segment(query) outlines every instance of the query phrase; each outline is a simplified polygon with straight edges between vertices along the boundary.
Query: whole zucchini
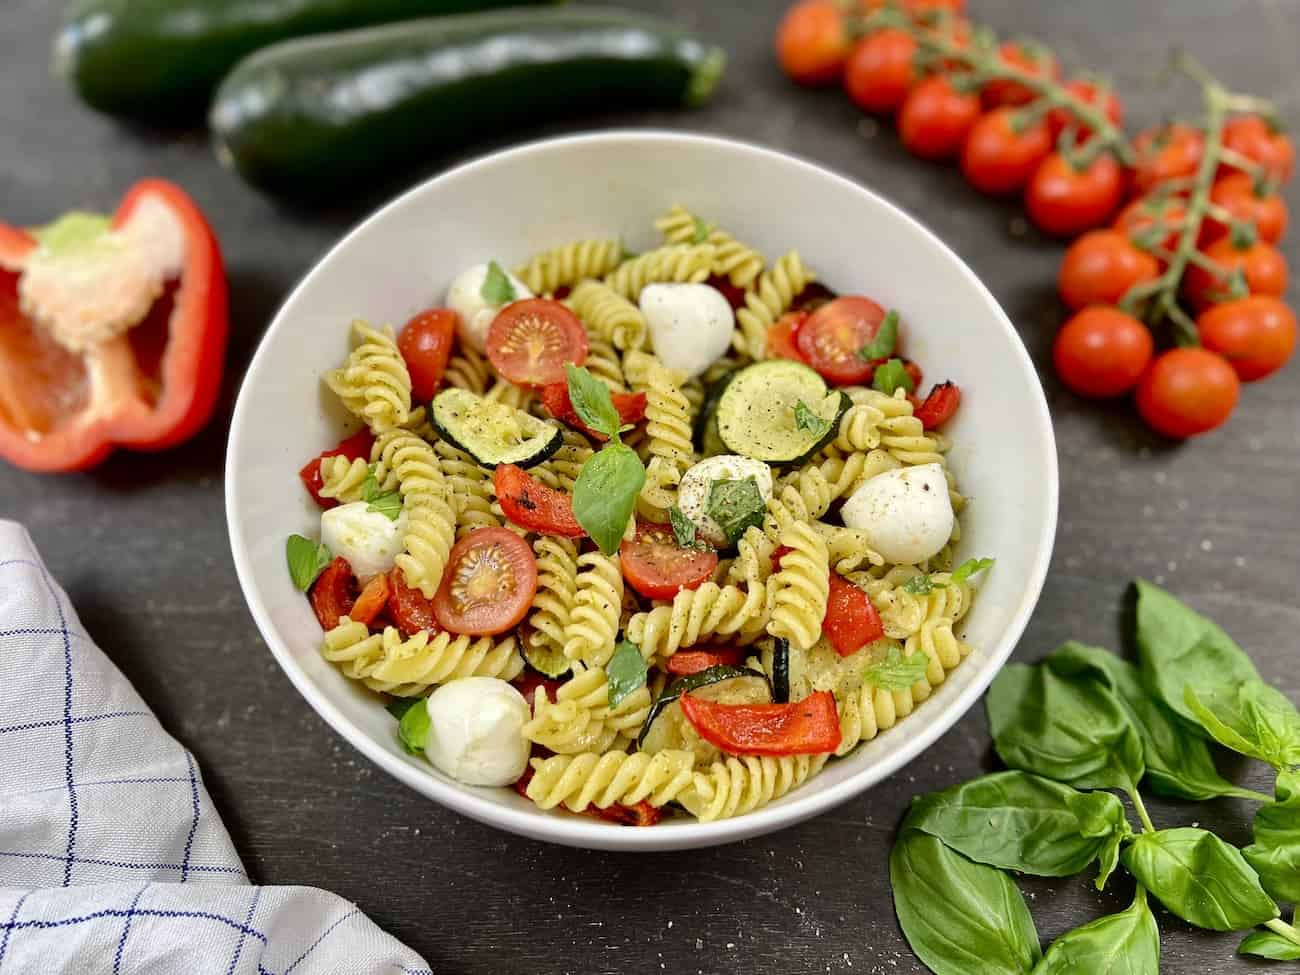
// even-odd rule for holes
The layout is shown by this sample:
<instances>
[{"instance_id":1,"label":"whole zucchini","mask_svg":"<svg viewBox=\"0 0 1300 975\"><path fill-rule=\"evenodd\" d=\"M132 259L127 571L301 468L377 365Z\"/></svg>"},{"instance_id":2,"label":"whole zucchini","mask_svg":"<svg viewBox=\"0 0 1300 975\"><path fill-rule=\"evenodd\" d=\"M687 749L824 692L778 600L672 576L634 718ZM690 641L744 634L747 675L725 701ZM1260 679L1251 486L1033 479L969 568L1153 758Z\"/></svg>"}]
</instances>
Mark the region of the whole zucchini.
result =
<instances>
[{"instance_id":1,"label":"whole zucchini","mask_svg":"<svg viewBox=\"0 0 1300 975\"><path fill-rule=\"evenodd\" d=\"M82 99L96 109L154 123L179 124L201 122L216 84L239 60L259 48L294 37L386 23L408 18L463 13L516 4L550 2L554 0L73 0L55 43L55 71L69 79Z\"/></svg>"},{"instance_id":2,"label":"whole zucchini","mask_svg":"<svg viewBox=\"0 0 1300 975\"><path fill-rule=\"evenodd\" d=\"M587 108L621 108L633 105L693 105L708 97L720 77L725 59L723 52L662 21L624 11L587 8L532 8L408 22L283 43L250 55L222 82L209 117L219 156L255 186L298 196L319 194L379 170L407 164L440 147L456 146L484 132L501 132L513 124L535 122Z\"/></svg>"}]
</instances>

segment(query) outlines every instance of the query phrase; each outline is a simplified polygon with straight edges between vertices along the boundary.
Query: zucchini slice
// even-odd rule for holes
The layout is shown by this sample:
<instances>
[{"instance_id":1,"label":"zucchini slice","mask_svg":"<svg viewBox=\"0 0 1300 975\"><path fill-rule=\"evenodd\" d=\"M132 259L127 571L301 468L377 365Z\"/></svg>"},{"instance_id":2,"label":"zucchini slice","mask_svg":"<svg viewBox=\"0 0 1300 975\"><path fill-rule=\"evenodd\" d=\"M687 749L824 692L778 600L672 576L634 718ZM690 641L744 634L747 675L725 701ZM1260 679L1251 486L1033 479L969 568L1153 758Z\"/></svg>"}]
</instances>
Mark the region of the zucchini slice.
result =
<instances>
[{"instance_id":1,"label":"zucchini slice","mask_svg":"<svg viewBox=\"0 0 1300 975\"><path fill-rule=\"evenodd\" d=\"M840 419L852 404L848 396L837 390L829 390L823 378L808 366L789 360L767 360L745 367L733 376L719 398L716 410L716 421L719 438L729 451L773 464L797 464L810 457L835 437ZM811 412L801 424L800 415L806 410Z\"/></svg>"},{"instance_id":2,"label":"zucchini slice","mask_svg":"<svg viewBox=\"0 0 1300 975\"><path fill-rule=\"evenodd\" d=\"M533 645L524 639L521 643L524 658L529 667L548 678L559 678L568 674L571 669L571 662L562 651L545 645Z\"/></svg>"},{"instance_id":3,"label":"zucchini slice","mask_svg":"<svg viewBox=\"0 0 1300 975\"><path fill-rule=\"evenodd\" d=\"M666 688L652 706L638 737L638 750L655 752L670 748L690 748L702 743L710 752L717 751L702 741L681 711L679 701L683 693L691 692L704 699L733 704L769 703L772 699L772 689L767 677L758 670L721 665L680 678Z\"/></svg>"},{"instance_id":4,"label":"zucchini slice","mask_svg":"<svg viewBox=\"0 0 1300 975\"><path fill-rule=\"evenodd\" d=\"M771 672L773 699L774 703L788 703L790 699L790 648L789 641L784 638L776 638L773 647Z\"/></svg>"},{"instance_id":5,"label":"zucchini slice","mask_svg":"<svg viewBox=\"0 0 1300 975\"><path fill-rule=\"evenodd\" d=\"M733 370L724 374L710 385L695 422L693 439L696 449L704 458L729 452L718 435L716 412L718 403L727 386L739 370Z\"/></svg>"},{"instance_id":6,"label":"zucchini slice","mask_svg":"<svg viewBox=\"0 0 1300 975\"><path fill-rule=\"evenodd\" d=\"M432 403L431 420L440 436L470 455L482 466L493 469L500 464L511 464L526 468L545 461L563 445L563 436L560 428L500 402L488 400L462 388L450 388L438 393Z\"/></svg>"}]
</instances>

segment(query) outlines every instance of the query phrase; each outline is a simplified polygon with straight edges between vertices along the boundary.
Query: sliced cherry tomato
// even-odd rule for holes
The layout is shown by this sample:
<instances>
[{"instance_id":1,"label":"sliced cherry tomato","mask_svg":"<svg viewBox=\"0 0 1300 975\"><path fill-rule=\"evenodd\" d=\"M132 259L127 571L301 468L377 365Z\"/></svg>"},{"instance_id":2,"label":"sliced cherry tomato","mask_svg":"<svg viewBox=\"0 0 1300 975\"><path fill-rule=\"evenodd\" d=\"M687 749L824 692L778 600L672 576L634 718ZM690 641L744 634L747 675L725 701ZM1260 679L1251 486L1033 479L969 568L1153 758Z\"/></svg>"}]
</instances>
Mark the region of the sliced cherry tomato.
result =
<instances>
[{"instance_id":1,"label":"sliced cherry tomato","mask_svg":"<svg viewBox=\"0 0 1300 975\"><path fill-rule=\"evenodd\" d=\"M1122 102L1112 89L1089 80L1074 79L1064 85L1066 92L1088 105L1102 110L1111 123L1118 127L1122 125L1124 114ZM1072 121L1076 126L1076 142L1082 146L1092 134L1091 129L1080 122L1069 108L1056 107L1049 112L1047 118L1053 145Z\"/></svg>"},{"instance_id":2,"label":"sliced cherry tomato","mask_svg":"<svg viewBox=\"0 0 1300 975\"><path fill-rule=\"evenodd\" d=\"M386 607L390 589L387 577L381 574L371 578L363 588L348 614L351 619L370 625Z\"/></svg>"},{"instance_id":3,"label":"sliced cherry tomato","mask_svg":"<svg viewBox=\"0 0 1300 975\"><path fill-rule=\"evenodd\" d=\"M914 416L921 421L925 430L938 429L948 422L955 414L960 406L961 398L960 388L953 382L948 381L935 385L922 403L914 411Z\"/></svg>"},{"instance_id":4,"label":"sliced cherry tomato","mask_svg":"<svg viewBox=\"0 0 1300 975\"><path fill-rule=\"evenodd\" d=\"M907 32L898 28L885 28L869 34L857 43L850 54L845 68L844 85L851 100L866 112L883 114L896 111L917 79L914 64L917 52L917 41Z\"/></svg>"},{"instance_id":5,"label":"sliced cherry tomato","mask_svg":"<svg viewBox=\"0 0 1300 975\"><path fill-rule=\"evenodd\" d=\"M1207 432L1225 423L1236 405L1240 389L1238 376L1228 361L1218 354L1202 347L1182 347L1168 350L1155 359L1138 384L1136 399L1138 410L1149 426L1168 437L1181 439Z\"/></svg>"},{"instance_id":6,"label":"sliced cherry tomato","mask_svg":"<svg viewBox=\"0 0 1300 975\"><path fill-rule=\"evenodd\" d=\"M792 80L804 85L822 85L832 83L840 77L851 45L851 39L845 23L845 10L834 0L802 0L788 10L778 26L775 39L776 52L782 69Z\"/></svg>"},{"instance_id":7,"label":"sliced cherry tomato","mask_svg":"<svg viewBox=\"0 0 1300 975\"><path fill-rule=\"evenodd\" d=\"M328 631L338 626L341 617L349 614L355 602L357 581L347 561L341 557L336 557L316 579L309 591L309 600L323 630Z\"/></svg>"},{"instance_id":8,"label":"sliced cherry tomato","mask_svg":"<svg viewBox=\"0 0 1300 975\"><path fill-rule=\"evenodd\" d=\"M738 666L744 661L745 649L741 647L722 647L706 649L695 647L689 650L679 651L668 658L665 666L668 672L676 676L685 676L701 672L719 665Z\"/></svg>"},{"instance_id":9,"label":"sliced cherry tomato","mask_svg":"<svg viewBox=\"0 0 1300 975\"><path fill-rule=\"evenodd\" d=\"M1012 107L1000 107L982 116L973 126L962 148L961 170L973 187L985 193L996 195L1015 192L1022 189L1051 149L1050 133L1045 121L1026 118L1022 112Z\"/></svg>"},{"instance_id":10,"label":"sliced cherry tomato","mask_svg":"<svg viewBox=\"0 0 1300 975\"><path fill-rule=\"evenodd\" d=\"M537 688L544 689L546 698L553 703L557 701L558 691L565 681L559 679L547 677L531 669L524 669L511 683L521 694L532 708Z\"/></svg>"},{"instance_id":11,"label":"sliced cherry tomato","mask_svg":"<svg viewBox=\"0 0 1300 975\"><path fill-rule=\"evenodd\" d=\"M827 380L836 384L855 384L869 380L876 366L859 355L860 350L874 339L886 315L886 310L870 299L859 296L849 296L836 299L814 311L798 330L795 338L796 346L802 358Z\"/></svg>"},{"instance_id":12,"label":"sliced cherry tomato","mask_svg":"<svg viewBox=\"0 0 1300 975\"><path fill-rule=\"evenodd\" d=\"M803 289L793 297L789 311L794 312L805 312L810 313L837 298L838 294L820 281L812 281L805 285Z\"/></svg>"},{"instance_id":13,"label":"sliced cherry tomato","mask_svg":"<svg viewBox=\"0 0 1300 975\"><path fill-rule=\"evenodd\" d=\"M1103 398L1121 395L1136 385L1151 359L1154 347L1151 333L1142 322L1118 309L1104 306L1093 306L1080 311L1067 321L1058 334L1053 347L1053 357L1057 373L1066 386L1084 397Z\"/></svg>"},{"instance_id":14,"label":"sliced cherry tomato","mask_svg":"<svg viewBox=\"0 0 1300 975\"><path fill-rule=\"evenodd\" d=\"M1289 137L1269 124L1265 119L1255 115L1233 117L1225 124L1223 132L1223 144L1225 148L1235 151L1258 164L1266 177L1282 183L1289 182L1294 167L1294 148Z\"/></svg>"},{"instance_id":15,"label":"sliced cherry tomato","mask_svg":"<svg viewBox=\"0 0 1300 975\"><path fill-rule=\"evenodd\" d=\"M501 376L519 385L537 386L566 381L565 364L582 365L589 353L585 329L574 313L558 301L533 298L512 302L499 312L490 327L486 341L488 358Z\"/></svg>"},{"instance_id":16,"label":"sliced cherry tomato","mask_svg":"<svg viewBox=\"0 0 1300 975\"><path fill-rule=\"evenodd\" d=\"M1123 209L1112 225L1114 229L1122 231L1142 249L1161 248L1172 251L1176 248L1183 229L1181 225L1187 215L1185 200L1178 195L1158 193L1135 199Z\"/></svg>"},{"instance_id":17,"label":"sliced cherry tomato","mask_svg":"<svg viewBox=\"0 0 1300 975\"><path fill-rule=\"evenodd\" d=\"M590 428L581 420L572 404L567 382L559 382L540 387L540 397L543 404L553 417L582 432L593 439L602 442L608 437ZM629 393L612 392L611 397L612 403L619 416L621 425L637 424L645 417L647 397L645 392Z\"/></svg>"},{"instance_id":18,"label":"sliced cherry tomato","mask_svg":"<svg viewBox=\"0 0 1300 975\"><path fill-rule=\"evenodd\" d=\"M834 697L830 691L817 691L800 701L780 704L735 705L705 700L688 693L682 695L679 701L682 712L704 739L729 754L777 756L834 752L841 742L841 730Z\"/></svg>"},{"instance_id":19,"label":"sliced cherry tomato","mask_svg":"<svg viewBox=\"0 0 1300 975\"><path fill-rule=\"evenodd\" d=\"M439 387L455 342L457 316L454 311L444 308L435 308L420 313L407 322L398 335L397 343L410 375L413 399L422 402L431 400Z\"/></svg>"},{"instance_id":20,"label":"sliced cherry tomato","mask_svg":"<svg viewBox=\"0 0 1300 975\"><path fill-rule=\"evenodd\" d=\"M1288 222L1288 207L1280 195L1259 186L1259 181L1247 174L1238 172L1226 175L1215 183L1210 194L1211 202L1226 210L1236 222L1252 225L1259 240L1276 245L1285 235ZM1230 227L1207 215L1202 228L1201 243L1208 243L1228 234Z\"/></svg>"},{"instance_id":21,"label":"sliced cherry tomato","mask_svg":"<svg viewBox=\"0 0 1300 975\"><path fill-rule=\"evenodd\" d=\"M830 572L830 587L826 613L823 623L823 633L839 655L844 657L852 655L868 644L880 639L884 636L883 624L877 611L865 591L835 572Z\"/></svg>"},{"instance_id":22,"label":"sliced cherry tomato","mask_svg":"<svg viewBox=\"0 0 1300 975\"><path fill-rule=\"evenodd\" d=\"M803 357L797 346L797 333L810 315L806 312L801 311L784 314L767 332L767 349L769 357L803 361Z\"/></svg>"},{"instance_id":23,"label":"sliced cherry tomato","mask_svg":"<svg viewBox=\"0 0 1300 975\"><path fill-rule=\"evenodd\" d=\"M1026 190L1026 208L1035 225L1048 233L1059 236L1073 236L1106 223L1120 202L1123 191L1123 170L1110 153L1103 153L1082 170L1076 169L1062 154L1055 152L1046 157L1035 172Z\"/></svg>"},{"instance_id":24,"label":"sliced cherry tomato","mask_svg":"<svg viewBox=\"0 0 1300 975\"><path fill-rule=\"evenodd\" d=\"M999 46L999 58L1002 63L1035 78L1059 78L1061 73L1059 62L1051 52L1040 45L1023 41L1007 40ZM1038 96L1033 89L1020 82L1008 80L994 80L985 85L982 94L984 104L990 108L1008 105L1014 106L1027 104Z\"/></svg>"},{"instance_id":25,"label":"sliced cherry tomato","mask_svg":"<svg viewBox=\"0 0 1300 975\"><path fill-rule=\"evenodd\" d=\"M916 156L930 160L943 160L956 157L980 114L980 99L977 93L959 91L945 75L935 75L919 83L908 93L899 110L898 127L902 144Z\"/></svg>"},{"instance_id":26,"label":"sliced cherry tomato","mask_svg":"<svg viewBox=\"0 0 1300 975\"><path fill-rule=\"evenodd\" d=\"M369 458L374 442L374 436L366 429L362 429L339 443L335 448L325 451L310 461L299 470L299 477L315 502L323 509L335 508L340 503L337 499L321 497L320 492L324 485L320 468L322 460L334 456L345 456L350 460Z\"/></svg>"},{"instance_id":27,"label":"sliced cherry tomato","mask_svg":"<svg viewBox=\"0 0 1300 975\"><path fill-rule=\"evenodd\" d=\"M711 549L687 549L678 545L670 526L639 520L634 538L622 542L620 549L620 561L624 576L634 590L649 599L671 599L682 589L695 589L711 577L718 564L718 554Z\"/></svg>"},{"instance_id":28,"label":"sliced cherry tomato","mask_svg":"<svg viewBox=\"0 0 1300 975\"><path fill-rule=\"evenodd\" d=\"M1204 152L1204 135L1201 130L1186 124L1174 122L1144 130L1135 137L1133 145L1136 156L1133 181L1134 190L1140 195L1167 181L1195 176Z\"/></svg>"},{"instance_id":29,"label":"sliced cherry tomato","mask_svg":"<svg viewBox=\"0 0 1300 975\"><path fill-rule=\"evenodd\" d=\"M435 632L439 629L433 607L432 601L423 596L419 589L407 586L401 569L395 569L389 573L389 596L386 610L398 628L407 636L423 631Z\"/></svg>"},{"instance_id":30,"label":"sliced cherry tomato","mask_svg":"<svg viewBox=\"0 0 1300 975\"><path fill-rule=\"evenodd\" d=\"M462 538L453 546L438 590L433 600L434 613L440 625L452 633L475 636L497 635L515 627L528 612L537 588L538 577L536 559L527 541L504 527L478 528Z\"/></svg>"},{"instance_id":31,"label":"sliced cherry tomato","mask_svg":"<svg viewBox=\"0 0 1300 975\"><path fill-rule=\"evenodd\" d=\"M504 513L510 521L528 530L550 535L575 538L586 536L586 532L577 521L572 509L572 498L566 493L550 488L517 466L504 464L497 467L494 477L494 490Z\"/></svg>"},{"instance_id":32,"label":"sliced cherry tomato","mask_svg":"<svg viewBox=\"0 0 1300 975\"><path fill-rule=\"evenodd\" d=\"M1272 245L1259 241L1241 247L1229 236L1214 242L1203 249L1204 256L1223 269L1223 273L1215 273L1197 265L1189 266L1182 282L1184 296L1195 311L1199 313L1217 301L1228 300L1233 297L1231 275L1239 269L1245 282L1248 293L1281 297L1285 294L1289 275L1286 261L1282 254Z\"/></svg>"},{"instance_id":33,"label":"sliced cherry tomato","mask_svg":"<svg viewBox=\"0 0 1300 975\"><path fill-rule=\"evenodd\" d=\"M1067 250L1058 273L1058 290L1062 300L1069 309L1076 310L1095 304L1114 305L1136 284L1155 279L1161 273L1155 257L1134 245L1123 232L1108 229L1090 231L1078 238Z\"/></svg>"},{"instance_id":34,"label":"sliced cherry tomato","mask_svg":"<svg viewBox=\"0 0 1300 975\"><path fill-rule=\"evenodd\" d=\"M1254 381L1268 376L1286 363L1294 351L1297 339L1297 321L1291 309L1276 297L1253 295L1248 297L1211 306L1197 318L1197 327L1203 347L1225 356L1242 381Z\"/></svg>"}]
</instances>

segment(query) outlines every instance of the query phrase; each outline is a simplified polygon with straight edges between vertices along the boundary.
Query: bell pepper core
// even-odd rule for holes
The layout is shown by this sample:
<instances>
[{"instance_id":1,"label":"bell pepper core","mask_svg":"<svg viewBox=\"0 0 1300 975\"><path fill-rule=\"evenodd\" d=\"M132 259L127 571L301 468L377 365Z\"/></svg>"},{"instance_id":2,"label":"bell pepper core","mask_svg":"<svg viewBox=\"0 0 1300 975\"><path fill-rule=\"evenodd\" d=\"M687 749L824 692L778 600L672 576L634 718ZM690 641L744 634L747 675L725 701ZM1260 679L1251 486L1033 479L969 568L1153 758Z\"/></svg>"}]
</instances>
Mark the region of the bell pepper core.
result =
<instances>
[{"instance_id":1,"label":"bell pepper core","mask_svg":"<svg viewBox=\"0 0 1300 975\"><path fill-rule=\"evenodd\" d=\"M834 695L828 691L818 691L797 702L774 704L727 704L705 700L686 692L679 701L682 712L704 739L729 754L778 756L831 753L841 744L841 730Z\"/></svg>"}]
</instances>

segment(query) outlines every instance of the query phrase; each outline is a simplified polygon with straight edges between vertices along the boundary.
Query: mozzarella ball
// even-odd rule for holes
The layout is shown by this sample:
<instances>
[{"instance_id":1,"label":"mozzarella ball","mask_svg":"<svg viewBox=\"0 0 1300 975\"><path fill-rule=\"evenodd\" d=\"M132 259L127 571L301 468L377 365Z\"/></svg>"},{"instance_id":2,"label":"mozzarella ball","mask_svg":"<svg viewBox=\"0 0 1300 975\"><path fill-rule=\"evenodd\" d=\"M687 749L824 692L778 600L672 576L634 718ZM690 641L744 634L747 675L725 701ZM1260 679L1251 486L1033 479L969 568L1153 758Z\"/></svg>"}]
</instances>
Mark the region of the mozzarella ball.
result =
<instances>
[{"instance_id":1,"label":"mozzarella ball","mask_svg":"<svg viewBox=\"0 0 1300 975\"><path fill-rule=\"evenodd\" d=\"M492 323L503 304L491 304L482 296L482 289L488 273L489 265L485 263L472 266L459 274L453 281L448 291L445 304L457 313L457 332L461 341L481 353L485 351L486 337ZM515 290L515 301L533 297L532 293L523 282L512 274L506 273Z\"/></svg>"},{"instance_id":2,"label":"mozzarella ball","mask_svg":"<svg viewBox=\"0 0 1300 975\"><path fill-rule=\"evenodd\" d=\"M426 703L431 724L424 749L427 759L442 772L467 785L503 786L512 784L521 777L527 766L532 747L521 730L530 717L529 707L521 693L505 681L488 677L469 677L445 683L429 696Z\"/></svg>"},{"instance_id":3,"label":"mozzarella ball","mask_svg":"<svg viewBox=\"0 0 1300 975\"><path fill-rule=\"evenodd\" d=\"M336 555L346 559L355 575L363 582L394 567L396 556L403 550L407 519L404 510L394 522L381 512L371 510L367 501L357 501L324 511L321 516L321 541Z\"/></svg>"},{"instance_id":4,"label":"mozzarella ball","mask_svg":"<svg viewBox=\"0 0 1300 975\"><path fill-rule=\"evenodd\" d=\"M719 548L725 546L728 541L720 526L706 511L712 483L718 480L742 480L753 477L765 504L772 498L773 480L771 469L766 463L737 455L719 455L699 461L684 473L679 486L677 504L684 515L695 524L700 537Z\"/></svg>"},{"instance_id":5,"label":"mozzarella ball","mask_svg":"<svg viewBox=\"0 0 1300 975\"><path fill-rule=\"evenodd\" d=\"M890 563L915 564L936 555L952 536L954 518L945 471L939 463L894 469L873 477L855 491L844 504L841 513L845 526L866 532L872 546Z\"/></svg>"},{"instance_id":6,"label":"mozzarella ball","mask_svg":"<svg viewBox=\"0 0 1300 975\"><path fill-rule=\"evenodd\" d=\"M688 378L698 376L730 348L735 324L732 308L726 298L717 290L705 284L668 283L647 285L641 292L638 304L648 326L654 352L668 368L683 372Z\"/></svg>"}]
</instances>

